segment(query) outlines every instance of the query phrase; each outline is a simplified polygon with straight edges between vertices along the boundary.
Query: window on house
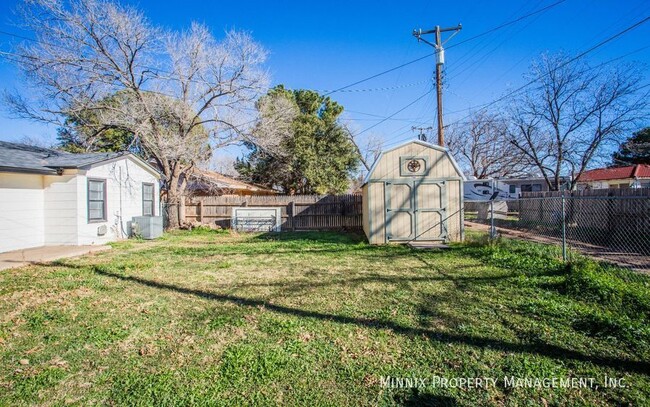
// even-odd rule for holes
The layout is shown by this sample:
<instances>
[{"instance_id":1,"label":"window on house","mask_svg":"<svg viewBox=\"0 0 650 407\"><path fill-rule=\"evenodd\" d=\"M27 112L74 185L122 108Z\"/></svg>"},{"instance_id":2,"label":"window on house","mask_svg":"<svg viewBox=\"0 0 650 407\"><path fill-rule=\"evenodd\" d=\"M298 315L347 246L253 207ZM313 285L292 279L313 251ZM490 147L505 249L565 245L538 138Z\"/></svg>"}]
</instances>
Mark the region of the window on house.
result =
<instances>
[{"instance_id":1,"label":"window on house","mask_svg":"<svg viewBox=\"0 0 650 407\"><path fill-rule=\"evenodd\" d=\"M88 179L88 221L91 222L106 221L106 180Z\"/></svg>"},{"instance_id":2,"label":"window on house","mask_svg":"<svg viewBox=\"0 0 650 407\"><path fill-rule=\"evenodd\" d=\"M540 184L532 184L531 188L532 190L532 192L541 192L542 190L542 185Z\"/></svg>"},{"instance_id":3,"label":"window on house","mask_svg":"<svg viewBox=\"0 0 650 407\"><path fill-rule=\"evenodd\" d=\"M515 194L516 192L516 185L509 185L509 193L511 194Z\"/></svg>"},{"instance_id":4,"label":"window on house","mask_svg":"<svg viewBox=\"0 0 650 407\"><path fill-rule=\"evenodd\" d=\"M143 193L142 197L143 201L143 216L154 216L154 190L155 192L154 184L147 183L143 183Z\"/></svg>"},{"instance_id":5,"label":"window on house","mask_svg":"<svg viewBox=\"0 0 650 407\"><path fill-rule=\"evenodd\" d=\"M532 186L529 184L522 184L521 187L521 192L532 192Z\"/></svg>"}]
</instances>

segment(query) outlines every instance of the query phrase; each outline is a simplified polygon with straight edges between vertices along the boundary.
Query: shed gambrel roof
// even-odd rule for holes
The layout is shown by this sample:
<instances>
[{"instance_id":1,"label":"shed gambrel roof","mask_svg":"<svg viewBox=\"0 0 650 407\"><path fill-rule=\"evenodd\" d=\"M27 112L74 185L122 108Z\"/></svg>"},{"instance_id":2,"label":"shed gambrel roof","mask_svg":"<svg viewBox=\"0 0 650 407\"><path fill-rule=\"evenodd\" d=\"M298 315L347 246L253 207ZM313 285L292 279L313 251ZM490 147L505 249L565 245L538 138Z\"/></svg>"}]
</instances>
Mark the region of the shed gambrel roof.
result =
<instances>
[{"instance_id":1,"label":"shed gambrel roof","mask_svg":"<svg viewBox=\"0 0 650 407\"><path fill-rule=\"evenodd\" d=\"M399 149L410 144L416 144L420 145L424 147L431 148L445 153L450 160L452 165L461 177L463 181L466 181L467 179L457 163L453 156L447 148L443 147L419 140L410 140L384 151L382 151L375 161L366 175L363 184L365 184L369 181L372 174L376 168L378 164L386 153Z\"/></svg>"},{"instance_id":2,"label":"shed gambrel roof","mask_svg":"<svg viewBox=\"0 0 650 407\"><path fill-rule=\"evenodd\" d=\"M45 148L23 144L0 141L0 171L45 174L56 174L59 169L76 169L111 160L122 157L131 157L155 173L159 174L154 168L140 159L127 152L88 153L76 154Z\"/></svg>"}]
</instances>

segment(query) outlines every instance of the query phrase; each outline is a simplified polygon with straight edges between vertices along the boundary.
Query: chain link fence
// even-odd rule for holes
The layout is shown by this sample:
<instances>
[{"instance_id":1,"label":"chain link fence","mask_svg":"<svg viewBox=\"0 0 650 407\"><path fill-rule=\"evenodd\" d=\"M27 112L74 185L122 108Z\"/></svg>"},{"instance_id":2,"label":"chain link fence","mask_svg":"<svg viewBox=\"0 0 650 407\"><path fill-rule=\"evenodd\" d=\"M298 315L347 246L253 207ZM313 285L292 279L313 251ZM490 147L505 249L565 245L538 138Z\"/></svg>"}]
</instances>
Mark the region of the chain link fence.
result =
<instances>
[{"instance_id":1,"label":"chain link fence","mask_svg":"<svg viewBox=\"0 0 650 407\"><path fill-rule=\"evenodd\" d=\"M553 197L535 197L510 200L478 201L469 201L465 203L465 219L471 228L473 222L479 229L486 230L493 238L499 235L550 244L559 245L562 249L564 260L569 261L577 254L585 256L620 267L631 269L645 273L650 273L650 198L646 196L557 196Z\"/></svg>"}]
</instances>

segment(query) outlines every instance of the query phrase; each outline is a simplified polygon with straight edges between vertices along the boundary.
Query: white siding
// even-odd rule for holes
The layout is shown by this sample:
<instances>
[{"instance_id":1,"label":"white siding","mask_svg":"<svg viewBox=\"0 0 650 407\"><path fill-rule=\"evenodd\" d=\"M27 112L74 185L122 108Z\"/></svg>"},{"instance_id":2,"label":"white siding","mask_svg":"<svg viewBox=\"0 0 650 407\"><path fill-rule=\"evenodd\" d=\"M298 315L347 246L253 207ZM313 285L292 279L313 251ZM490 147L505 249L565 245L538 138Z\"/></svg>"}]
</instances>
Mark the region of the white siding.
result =
<instances>
[{"instance_id":1,"label":"white siding","mask_svg":"<svg viewBox=\"0 0 650 407\"><path fill-rule=\"evenodd\" d=\"M77 181L78 176L74 174L60 176L50 175L43 177L44 193L45 245L78 245L77 226L77 210L78 206L77 199L78 190Z\"/></svg>"},{"instance_id":2,"label":"white siding","mask_svg":"<svg viewBox=\"0 0 650 407\"><path fill-rule=\"evenodd\" d=\"M0 173L0 252L40 246L44 245L43 179L42 175L9 173Z\"/></svg>"},{"instance_id":3,"label":"white siding","mask_svg":"<svg viewBox=\"0 0 650 407\"><path fill-rule=\"evenodd\" d=\"M77 177L77 205L79 209L77 213L78 237L80 245L93 244L100 244L128 237L128 226L133 217L143 215L142 196L143 183L153 183L155 188L154 198L155 215L159 217L159 186L157 177L134 160L128 157L116 161L103 164L88 169L86 173ZM107 221L89 223L87 216L87 178L106 179L106 195L107 199L106 212ZM102 236L97 235L100 226L106 226L107 232Z\"/></svg>"},{"instance_id":4,"label":"white siding","mask_svg":"<svg viewBox=\"0 0 650 407\"><path fill-rule=\"evenodd\" d=\"M154 209L156 217L160 215L159 190L158 178L151 169L147 169L135 158L128 157L78 170L66 170L62 176L12 173L0 173L0 252L15 250L46 245L78 245L101 244L127 237L129 224L133 217L143 215L143 183L150 183L154 185ZM87 211L87 178L106 179L106 222L89 223ZM97 229L102 226L106 226L106 234L99 236Z\"/></svg>"}]
</instances>

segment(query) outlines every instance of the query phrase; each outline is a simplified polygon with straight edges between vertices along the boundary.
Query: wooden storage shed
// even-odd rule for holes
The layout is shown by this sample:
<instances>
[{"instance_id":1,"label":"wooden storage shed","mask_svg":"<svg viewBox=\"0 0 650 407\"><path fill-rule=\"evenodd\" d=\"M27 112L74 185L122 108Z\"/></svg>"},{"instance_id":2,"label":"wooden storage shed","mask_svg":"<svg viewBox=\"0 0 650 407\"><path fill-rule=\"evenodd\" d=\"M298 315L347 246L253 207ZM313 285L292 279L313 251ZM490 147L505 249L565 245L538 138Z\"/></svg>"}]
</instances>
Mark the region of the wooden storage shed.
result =
<instances>
[{"instance_id":1,"label":"wooden storage shed","mask_svg":"<svg viewBox=\"0 0 650 407\"><path fill-rule=\"evenodd\" d=\"M454 159L446 148L420 141L411 141L382 152L370 170L362 187L363 203L363 228L370 244L383 244L393 242L430 241L446 242L461 241L463 237L463 186L464 176Z\"/></svg>"}]
</instances>

